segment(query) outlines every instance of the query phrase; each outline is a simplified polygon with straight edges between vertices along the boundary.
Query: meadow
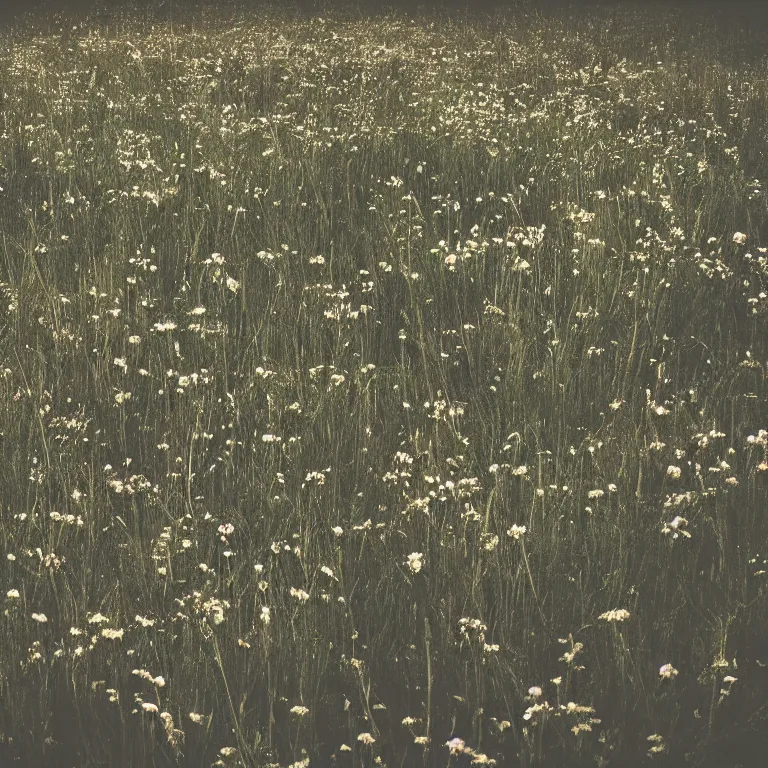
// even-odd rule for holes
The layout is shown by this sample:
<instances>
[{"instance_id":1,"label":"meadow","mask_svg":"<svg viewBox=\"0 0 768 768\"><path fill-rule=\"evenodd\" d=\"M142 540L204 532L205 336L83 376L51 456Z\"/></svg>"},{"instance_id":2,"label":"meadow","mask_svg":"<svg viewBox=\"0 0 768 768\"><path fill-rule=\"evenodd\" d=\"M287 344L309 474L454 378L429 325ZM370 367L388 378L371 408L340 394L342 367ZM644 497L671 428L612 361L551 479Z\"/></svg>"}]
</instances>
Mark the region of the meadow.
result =
<instances>
[{"instance_id":1,"label":"meadow","mask_svg":"<svg viewBox=\"0 0 768 768\"><path fill-rule=\"evenodd\" d=\"M92 768L98 766L313 766L763 766L768 747L768 202L768 34L733 15L685 15L669 5L549 10L522 4L491 14L405 10L366 14L349 7L309 13L272 6L200 8L161 18L143 10L23 18L0 33L0 659L0 766Z\"/></svg>"}]
</instances>

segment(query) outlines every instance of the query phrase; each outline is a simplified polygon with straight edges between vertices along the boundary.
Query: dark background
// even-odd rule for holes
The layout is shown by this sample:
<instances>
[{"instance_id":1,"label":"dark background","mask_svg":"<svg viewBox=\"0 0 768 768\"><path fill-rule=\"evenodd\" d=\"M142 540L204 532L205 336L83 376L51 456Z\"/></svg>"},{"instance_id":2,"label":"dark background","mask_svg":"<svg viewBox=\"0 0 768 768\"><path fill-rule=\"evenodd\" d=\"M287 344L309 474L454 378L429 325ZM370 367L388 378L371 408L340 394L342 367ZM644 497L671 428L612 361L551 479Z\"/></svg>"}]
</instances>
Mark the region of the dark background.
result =
<instances>
[{"instance_id":1,"label":"dark background","mask_svg":"<svg viewBox=\"0 0 768 768\"><path fill-rule=\"evenodd\" d=\"M625 5L637 6L678 7L693 18L702 13L725 12L731 17L738 15L751 24L765 24L768 19L768 0L340 0L284 0L272 0L269 4L274 7L286 6L302 12L326 12L339 4L364 12L376 12L389 8L418 9L439 11L467 9L480 12L505 8L523 7L536 9L545 14L566 7L580 7L608 9ZM217 5L232 7L231 0L220 2L213 0L0 0L0 20L8 21L26 14L47 14L58 11L70 13L83 13L97 8L123 10L133 7L157 16L181 15L202 5L213 7ZM239 7L256 9L265 4L263 0L235 0Z\"/></svg>"}]
</instances>

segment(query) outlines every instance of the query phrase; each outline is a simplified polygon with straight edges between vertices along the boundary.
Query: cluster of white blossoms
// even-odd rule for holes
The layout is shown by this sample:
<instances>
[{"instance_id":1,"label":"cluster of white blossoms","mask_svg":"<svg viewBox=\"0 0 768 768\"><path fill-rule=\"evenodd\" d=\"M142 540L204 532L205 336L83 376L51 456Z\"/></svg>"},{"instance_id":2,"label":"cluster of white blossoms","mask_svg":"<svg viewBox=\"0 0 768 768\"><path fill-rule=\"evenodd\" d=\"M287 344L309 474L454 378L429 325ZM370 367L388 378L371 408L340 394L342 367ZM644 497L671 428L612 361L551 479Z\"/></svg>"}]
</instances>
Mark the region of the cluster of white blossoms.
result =
<instances>
[{"instance_id":1,"label":"cluster of white blossoms","mask_svg":"<svg viewBox=\"0 0 768 768\"><path fill-rule=\"evenodd\" d=\"M625 609L612 609L600 615L598 619L610 622L622 622L628 620L630 617L630 613Z\"/></svg>"}]
</instances>

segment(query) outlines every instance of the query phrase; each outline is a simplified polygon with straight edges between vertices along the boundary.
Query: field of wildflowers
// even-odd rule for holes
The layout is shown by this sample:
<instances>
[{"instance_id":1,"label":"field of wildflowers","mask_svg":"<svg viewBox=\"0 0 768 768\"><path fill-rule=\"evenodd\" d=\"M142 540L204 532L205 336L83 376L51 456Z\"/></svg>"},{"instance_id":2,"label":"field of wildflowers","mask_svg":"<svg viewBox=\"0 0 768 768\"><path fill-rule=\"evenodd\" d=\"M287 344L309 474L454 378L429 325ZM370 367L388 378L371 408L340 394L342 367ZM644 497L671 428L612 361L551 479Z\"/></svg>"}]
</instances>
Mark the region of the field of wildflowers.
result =
<instances>
[{"instance_id":1,"label":"field of wildflowers","mask_svg":"<svg viewBox=\"0 0 768 768\"><path fill-rule=\"evenodd\" d=\"M108 11L22 20L0 34L0 600L0 765L41 766L600 766L760 766L768 746L768 323L768 45L757 29L715 16L683 17L672 8L542 12L523 5L496 16L393 12L376 15L202 8L183 18Z\"/></svg>"}]
</instances>

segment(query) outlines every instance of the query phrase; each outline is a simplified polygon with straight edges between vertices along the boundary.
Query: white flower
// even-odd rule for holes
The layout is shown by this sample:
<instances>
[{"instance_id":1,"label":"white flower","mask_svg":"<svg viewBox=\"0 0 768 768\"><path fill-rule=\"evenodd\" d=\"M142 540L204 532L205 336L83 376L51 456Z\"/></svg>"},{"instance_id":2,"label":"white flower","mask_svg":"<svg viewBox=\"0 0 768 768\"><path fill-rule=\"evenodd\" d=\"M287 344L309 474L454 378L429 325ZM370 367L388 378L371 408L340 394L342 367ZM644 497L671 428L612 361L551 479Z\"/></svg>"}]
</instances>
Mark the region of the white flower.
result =
<instances>
[{"instance_id":1,"label":"white flower","mask_svg":"<svg viewBox=\"0 0 768 768\"><path fill-rule=\"evenodd\" d=\"M671 533L674 540L681 534L687 538L691 538L691 534L686 530L684 528L688 523L687 519L678 515L671 521L664 526L662 530L663 533L667 534Z\"/></svg>"},{"instance_id":2,"label":"white flower","mask_svg":"<svg viewBox=\"0 0 768 768\"><path fill-rule=\"evenodd\" d=\"M408 564L410 568L414 573L418 573L422 569L422 565L423 553L415 552L408 555Z\"/></svg>"},{"instance_id":3,"label":"white flower","mask_svg":"<svg viewBox=\"0 0 768 768\"><path fill-rule=\"evenodd\" d=\"M673 678L678 675L678 670L674 668L671 664L667 663L660 667L659 672L660 677L664 678L669 679Z\"/></svg>"},{"instance_id":4,"label":"white flower","mask_svg":"<svg viewBox=\"0 0 768 768\"><path fill-rule=\"evenodd\" d=\"M735 232L733 236L733 243L739 245L744 245L747 239L747 235L743 233L739 232Z\"/></svg>"},{"instance_id":5,"label":"white flower","mask_svg":"<svg viewBox=\"0 0 768 768\"><path fill-rule=\"evenodd\" d=\"M511 528L507 530L507 535L517 540L518 540L525 534L527 530L526 526L519 526L515 524Z\"/></svg>"},{"instance_id":6,"label":"white flower","mask_svg":"<svg viewBox=\"0 0 768 768\"><path fill-rule=\"evenodd\" d=\"M46 615L42 613L32 613L31 616L32 619L41 623L45 623L49 620L48 619Z\"/></svg>"},{"instance_id":7,"label":"white flower","mask_svg":"<svg viewBox=\"0 0 768 768\"><path fill-rule=\"evenodd\" d=\"M619 622L624 621L630 618L630 613L624 609L612 609L600 615L599 619L611 622Z\"/></svg>"}]
</instances>

